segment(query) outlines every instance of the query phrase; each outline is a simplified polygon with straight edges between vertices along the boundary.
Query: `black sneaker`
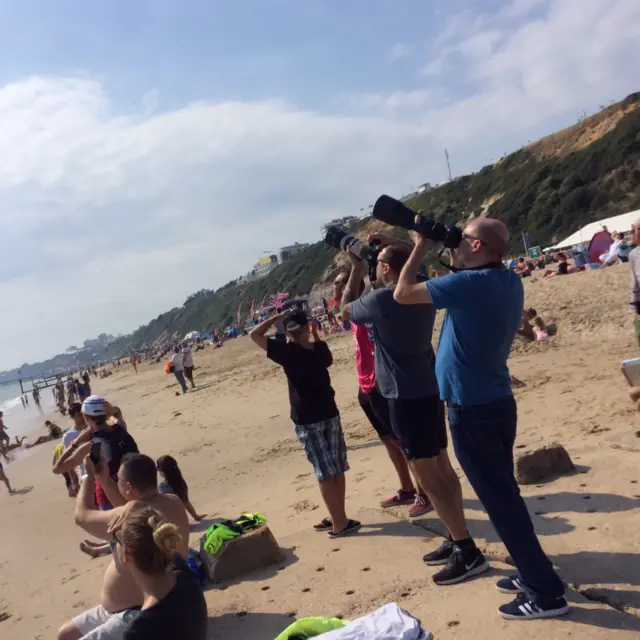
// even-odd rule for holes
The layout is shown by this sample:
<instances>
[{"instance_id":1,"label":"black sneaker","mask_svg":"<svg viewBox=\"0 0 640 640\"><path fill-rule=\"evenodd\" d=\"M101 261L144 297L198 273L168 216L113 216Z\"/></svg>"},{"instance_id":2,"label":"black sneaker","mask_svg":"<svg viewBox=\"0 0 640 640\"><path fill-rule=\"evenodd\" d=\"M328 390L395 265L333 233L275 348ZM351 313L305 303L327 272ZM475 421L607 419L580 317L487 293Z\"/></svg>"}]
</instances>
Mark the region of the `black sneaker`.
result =
<instances>
[{"instance_id":1,"label":"black sneaker","mask_svg":"<svg viewBox=\"0 0 640 640\"><path fill-rule=\"evenodd\" d=\"M433 581L438 585L442 586L456 584L469 578L485 572L491 567L477 547L470 549L463 550L455 544L452 553L445 567L433 576Z\"/></svg>"},{"instance_id":2,"label":"black sneaker","mask_svg":"<svg viewBox=\"0 0 640 640\"><path fill-rule=\"evenodd\" d=\"M503 593L516 595L525 592L524 585L517 576L510 576L512 577L503 578L497 582L496 586L499 591Z\"/></svg>"},{"instance_id":3,"label":"black sneaker","mask_svg":"<svg viewBox=\"0 0 640 640\"><path fill-rule=\"evenodd\" d=\"M534 602L525 594L520 594L515 600L498 608L498 611L502 617L508 620L528 620L555 617L566 614L569 610L567 600L563 597L557 599L541 605Z\"/></svg>"},{"instance_id":4,"label":"black sneaker","mask_svg":"<svg viewBox=\"0 0 640 640\"><path fill-rule=\"evenodd\" d=\"M423 561L430 566L435 566L447 564L452 554L454 545L449 539L445 539L443 543L435 550L427 554L423 557Z\"/></svg>"}]
</instances>

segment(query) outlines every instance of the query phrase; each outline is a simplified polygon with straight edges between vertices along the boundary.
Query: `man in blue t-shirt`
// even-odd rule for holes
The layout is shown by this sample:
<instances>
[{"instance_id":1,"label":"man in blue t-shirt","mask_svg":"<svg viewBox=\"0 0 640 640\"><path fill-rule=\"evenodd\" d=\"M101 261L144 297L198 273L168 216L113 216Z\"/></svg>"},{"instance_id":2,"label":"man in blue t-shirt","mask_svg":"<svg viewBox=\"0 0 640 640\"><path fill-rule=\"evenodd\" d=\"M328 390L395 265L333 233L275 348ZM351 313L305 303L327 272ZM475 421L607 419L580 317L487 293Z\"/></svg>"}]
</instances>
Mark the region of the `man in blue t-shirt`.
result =
<instances>
[{"instance_id":1,"label":"man in blue t-shirt","mask_svg":"<svg viewBox=\"0 0 640 640\"><path fill-rule=\"evenodd\" d=\"M436 372L441 398L447 403L450 428L455 452L461 466L517 567L518 575L501 579L497 585L501 592L517 595L515 600L498 608L505 619L530 619L556 616L568 612L563 584L539 543L528 511L514 476L513 448L516 436L517 410L512 391L507 359L522 316L524 298L521 279L512 271L504 269L502 262L509 240L508 229L499 221L480 217L468 223L464 230L459 248L450 250L453 274L416 285L412 275L425 256L427 239L411 231L415 244L411 257L404 267L394 293L394 299L403 304L432 303L437 309L447 309L436 357ZM450 563L458 563L456 546L446 540L441 551L451 553Z\"/></svg>"}]
</instances>

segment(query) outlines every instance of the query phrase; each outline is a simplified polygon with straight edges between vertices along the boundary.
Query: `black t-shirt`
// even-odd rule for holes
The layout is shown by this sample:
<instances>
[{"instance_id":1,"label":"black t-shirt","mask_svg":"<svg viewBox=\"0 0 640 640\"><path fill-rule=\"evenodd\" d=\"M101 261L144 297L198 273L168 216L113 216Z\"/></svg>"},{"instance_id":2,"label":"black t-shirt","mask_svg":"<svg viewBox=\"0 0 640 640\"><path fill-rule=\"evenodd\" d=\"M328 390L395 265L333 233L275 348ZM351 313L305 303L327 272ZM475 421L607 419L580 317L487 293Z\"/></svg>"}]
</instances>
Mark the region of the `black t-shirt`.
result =
<instances>
[{"instance_id":1,"label":"black t-shirt","mask_svg":"<svg viewBox=\"0 0 640 640\"><path fill-rule=\"evenodd\" d=\"M291 408L291 418L295 424L306 425L337 417L339 413L335 401L335 393L332 387L328 369L333 361L332 355L326 343L321 341L313 343L313 349L306 349L297 343L291 342L286 343L273 340L269 340L267 346L267 357L282 366L288 379L289 392Z\"/></svg>"},{"instance_id":2,"label":"black t-shirt","mask_svg":"<svg viewBox=\"0 0 640 640\"><path fill-rule=\"evenodd\" d=\"M174 553L173 568L177 575L176 583L173 589L160 601L152 607L141 611L139 615L129 626L124 634L124 640L207 640L207 605L198 579L180 555Z\"/></svg>"},{"instance_id":3,"label":"black t-shirt","mask_svg":"<svg viewBox=\"0 0 640 640\"><path fill-rule=\"evenodd\" d=\"M568 273L568 263L566 262L561 262L558 264L557 273L559 275L567 275Z\"/></svg>"}]
</instances>

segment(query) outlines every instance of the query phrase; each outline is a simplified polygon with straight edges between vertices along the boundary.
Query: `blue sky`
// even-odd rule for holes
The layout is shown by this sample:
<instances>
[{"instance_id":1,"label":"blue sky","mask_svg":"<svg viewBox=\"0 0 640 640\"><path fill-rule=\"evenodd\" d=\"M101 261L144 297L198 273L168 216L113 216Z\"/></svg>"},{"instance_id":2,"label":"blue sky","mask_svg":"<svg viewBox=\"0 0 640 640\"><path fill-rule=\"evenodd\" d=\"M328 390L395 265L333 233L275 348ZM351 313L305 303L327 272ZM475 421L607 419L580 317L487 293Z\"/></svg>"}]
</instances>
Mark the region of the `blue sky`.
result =
<instances>
[{"instance_id":1,"label":"blue sky","mask_svg":"<svg viewBox=\"0 0 640 640\"><path fill-rule=\"evenodd\" d=\"M456 0L447 3L423 0L268 0L226 1L113 0L97 4L78 0L0 2L0 223L4 252L0 270L0 370L49 356L100 332L128 332L166 309L182 304L188 294L203 287L215 288L249 269L262 252L293 242L317 240L322 222L335 216L357 213L384 191L400 196L425 181L438 182L446 178L443 150L449 148L454 174L470 172L538 137L574 122L579 111L591 112L638 89L640 5L636 0Z\"/></svg>"}]
</instances>

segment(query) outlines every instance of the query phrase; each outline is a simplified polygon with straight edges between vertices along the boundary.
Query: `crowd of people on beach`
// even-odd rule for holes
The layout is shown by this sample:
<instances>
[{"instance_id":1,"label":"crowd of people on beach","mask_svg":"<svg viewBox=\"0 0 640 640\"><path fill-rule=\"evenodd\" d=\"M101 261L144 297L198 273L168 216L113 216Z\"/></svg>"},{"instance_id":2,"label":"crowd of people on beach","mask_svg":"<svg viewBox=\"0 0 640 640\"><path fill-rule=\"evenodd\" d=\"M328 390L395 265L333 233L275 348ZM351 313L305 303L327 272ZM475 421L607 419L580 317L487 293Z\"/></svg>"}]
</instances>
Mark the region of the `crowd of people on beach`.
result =
<instances>
[{"instance_id":1,"label":"crowd of people on beach","mask_svg":"<svg viewBox=\"0 0 640 640\"><path fill-rule=\"evenodd\" d=\"M353 331L359 388L358 402L385 447L398 479L398 491L379 505L384 508L411 503L410 517L416 517L434 509L449 531L448 539L422 558L427 565L443 567L432 576L436 585L451 585L486 572L490 566L469 533L463 510L461 485L449 459L445 404L456 457L516 566L517 573L497 581L498 590L515 598L498 608L501 615L510 621L561 616L569 610L564 585L542 548L513 473L517 412L507 361L516 334L532 341L546 340L555 331L532 308L524 309L523 270L503 264L510 235L504 223L484 218L467 223L459 248L450 251L452 274L427 280L420 272L428 241L415 231L410 233L413 245L380 233L368 238L382 248L377 257L376 278L382 286L365 294L367 265L349 251L350 269L340 272L334 281L332 323ZM347 515L345 473L349 468L344 436L328 372L333 360L329 346L320 338L316 321L301 309L291 309L266 319L251 331L250 338L284 369L288 382L291 410L296 436L314 470L328 515L313 527L334 539L356 533L363 525ZM640 315L640 248L631 253L635 312ZM447 310L436 357L430 342L437 308ZM267 337L272 326L283 326L287 340ZM629 241L640 246L640 221L633 228ZM552 257L562 274L568 257L561 253ZM631 389L631 399L640 406L640 389Z\"/></svg>"},{"instance_id":2,"label":"crowd of people on beach","mask_svg":"<svg viewBox=\"0 0 640 640\"><path fill-rule=\"evenodd\" d=\"M497 588L514 599L498 608L501 616L511 621L561 616L569 610L562 581L542 548L513 473L517 412L507 361L513 341L518 334L530 340L545 340L551 330L533 308L525 309L521 273L502 264L510 236L504 223L482 217L466 224L459 247L450 250L452 274L427 280L421 267L429 243L420 233L410 232L410 243L382 233L369 238L380 246L375 274L379 287L367 291L365 262L348 252L349 268L340 271L333 282L333 299L339 301L339 323L353 333L359 405L385 448L398 480L398 491L380 502L382 508L411 504L410 518L435 511L447 528L448 538L422 558L428 566L439 567L432 579L440 587L456 584L489 571L489 564L469 532L463 508L461 484L448 455L447 418L455 455L516 566L516 574L498 579ZM140 452L120 408L92 393L89 372L56 385L54 394L58 399L63 391L72 425L67 431L47 420L48 433L26 447L58 439L52 462L53 473L63 475L69 495L76 498L75 523L90 536L79 547L88 556L112 555L104 576L100 604L64 623L58 633L58 640L99 639L206 638L207 607L199 580L188 564L189 515L197 522L203 518L190 502L188 486L174 457L165 454L156 460ZM248 335L270 360L282 367L288 382L291 417L297 438L313 468L327 512L313 527L333 539L356 534L363 524L346 513L347 448L329 372L334 357L308 310L295 306L264 319ZM195 387L193 358L189 344L177 343L167 364L184 392ZM632 302L640 346L640 248L631 251ZM446 309L436 356L431 343L437 309ZM4 456L11 443L0 413L0 451ZM636 245L640 245L640 220L631 232ZM640 387L629 392L640 411ZM12 490L0 463L0 479Z\"/></svg>"},{"instance_id":3,"label":"crowd of people on beach","mask_svg":"<svg viewBox=\"0 0 640 640\"><path fill-rule=\"evenodd\" d=\"M92 558L110 554L111 560L105 572L100 603L63 624L58 633L58 640L94 639L145 640L182 637L202 640L206 639L207 607L198 577L187 564L189 536L188 513L197 521L203 519L190 502L188 488L175 459L167 454L156 461L140 452L119 407L113 406L101 396L91 395L81 403L74 403L68 410L74 425L63 434L63 441L53 460L53 472L69 478L77 497L74 522L96 540L84 539L79 548Z\"/></svg>"}]
</instances>

